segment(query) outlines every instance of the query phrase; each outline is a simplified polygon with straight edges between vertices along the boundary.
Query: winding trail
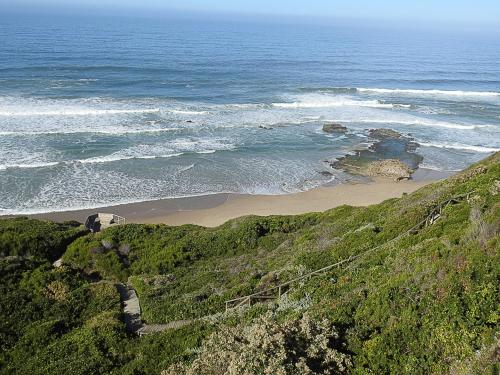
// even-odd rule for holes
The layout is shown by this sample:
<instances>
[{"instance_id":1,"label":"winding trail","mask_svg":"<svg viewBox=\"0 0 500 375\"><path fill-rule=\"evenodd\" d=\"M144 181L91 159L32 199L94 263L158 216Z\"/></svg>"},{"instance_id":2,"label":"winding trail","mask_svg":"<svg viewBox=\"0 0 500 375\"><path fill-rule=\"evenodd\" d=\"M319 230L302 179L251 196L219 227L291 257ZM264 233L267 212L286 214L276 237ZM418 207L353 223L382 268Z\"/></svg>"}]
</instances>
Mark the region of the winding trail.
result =
<instances>
[{"instance_id":1,"label":"winding trail","mask_svg":"<svg viewBox=\"0 0 500 375\"><path fill-rule=\"evenodd\" d=\"M289 288L294 284L298 282L327 272L334 268L348 264L345 269L349 269L354 266L355 261L364 257L368 254L377 250L408 235L418 233L418 231L433 224L441 217L444 208L451 204L456 204L463 200L469 201L472 191L464 194L458 195L443 201L434 207L425 218L411 228L388 241L356 255L347 258L286 282L282 284L244 296L225 301L225 311L240 307L251 306L253 302L262 302L278 300L287 293ZM119 282L116 286L119 292L123 306L124 319L127 330L140 336L152 333L160 332L169 329L178 329L191 323L198 320L203 319L203 317L194 319L174 321L164 324L144 324L141 318L141 312L139 299L135 290L130 286Z\"/></svg>"},{"instance_id":2,"label":"winding trail","mask_svg":"<svg viewBox=\"0 0 500 375\"><path fill-rule=\"evenodd\" d=\"M141 329L143 325L141 318L141 312L139 299L135 291L135 290L124 284L120 283L121 284L116 284L123 306L123 312L125 324L128 331L137 333Z\"/></svg>"},{"instance_id":3,"label":"winding trail","mask_svg":"<svg viewBox=\"0 0 500 375\"><path fill-rule=\"evenodd\" d=\"M131 286L120 283L119 282L116 286L120 296L123 306L123 315L127 330L140 336L152 333L159 332L169 329L178 329L192 322L194 320L186 320L174 321L164 324L144 324L141 318L141 313L140 302L136 292Z\"/></svg>"}]
</instances>

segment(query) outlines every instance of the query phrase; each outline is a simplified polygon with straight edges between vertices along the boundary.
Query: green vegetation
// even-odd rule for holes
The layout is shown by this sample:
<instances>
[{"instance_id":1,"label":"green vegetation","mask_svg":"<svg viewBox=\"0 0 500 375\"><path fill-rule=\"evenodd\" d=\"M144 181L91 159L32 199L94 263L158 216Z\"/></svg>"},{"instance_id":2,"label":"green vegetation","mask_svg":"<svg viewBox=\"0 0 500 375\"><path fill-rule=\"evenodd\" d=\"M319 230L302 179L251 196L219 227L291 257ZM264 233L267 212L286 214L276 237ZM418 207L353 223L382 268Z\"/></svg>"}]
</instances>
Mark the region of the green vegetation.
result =
<instances>
[{"instance_id":1,"label":"green vegetation","mask_svg":"<svg viewBox=\"0 0 500 375\"><path fill-rule=\"evenodd\" d=\"M87 230L77 222L56 223L45 221L32 220L23 217L7 220L0 220L0 257L11 256L31 256L54 261L62 255L66 248L73 240L87 232Z\"/></svg>"},{"instance_id":2,"label":"green vegetation","mask_svg":"<svg viewBox=\"0 0 500 375\"><path fill-rule=\"evenodd\" d=\"M498 153L454 177L425 187L414 193L373 206L356 208L345 206L322 213L295 216L249 217L232 220L216 229L195 226L131 225L113 227L95 235L86 233L74 223L57 224L25 219L0 220L0 313L0 373L64 374L109 373L130 374L179 373L222 373L230 368L251 373L350 373L355 374L498 373L500 301L499 285L500 213L500 157ZM140 298L143 320L150 323L164 323L179 319L203 318L187 326L139 338L125 331L115 282L132 283ZM345 266L303 281L277 303L263 304L224 313L224 301L273 286L354 255L361 255ZM412 234L400 236L423 219L439 203L454 196L471 192L470 198L447 206L437 222ZM64 267L54 268L50 263L63 254Z\"/></svg>"}]
</instances>

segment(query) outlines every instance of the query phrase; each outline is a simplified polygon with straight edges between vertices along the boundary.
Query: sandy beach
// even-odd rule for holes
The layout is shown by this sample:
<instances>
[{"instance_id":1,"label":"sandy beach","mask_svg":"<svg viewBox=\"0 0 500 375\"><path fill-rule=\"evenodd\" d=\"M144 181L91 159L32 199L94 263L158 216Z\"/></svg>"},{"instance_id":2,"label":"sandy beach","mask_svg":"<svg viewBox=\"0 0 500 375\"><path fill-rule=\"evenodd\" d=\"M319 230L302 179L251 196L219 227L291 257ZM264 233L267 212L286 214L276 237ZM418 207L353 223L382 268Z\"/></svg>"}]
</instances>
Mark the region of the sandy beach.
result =
<instances>
[{"instance_id":1,"label":"sandy beach","mask_svg":"<svg viewBox=\"0 0 500 375\"><path fill-rule=\"evenodd\" d=\"M126 218L128 223L162 223L170 225L195 224L210 227L218 226L230 219L248 215L290 215L311 212L321 212L342 205L364 206L379 203L387 199L399 197L404 193L410 193L433 181L446 177L443 173L430 170L420 169L413 176L413 180L396 182L390 179L378 178L366 183L350 183L320 187L309 191L291 194L281 195L218 194L184 198L166 199L112 206L95 209L60 212L30 215L34 218L58 221L73 220L84 222L88 215L98 212L108 212L117 214Z\"/></svg>"}]
</instances>

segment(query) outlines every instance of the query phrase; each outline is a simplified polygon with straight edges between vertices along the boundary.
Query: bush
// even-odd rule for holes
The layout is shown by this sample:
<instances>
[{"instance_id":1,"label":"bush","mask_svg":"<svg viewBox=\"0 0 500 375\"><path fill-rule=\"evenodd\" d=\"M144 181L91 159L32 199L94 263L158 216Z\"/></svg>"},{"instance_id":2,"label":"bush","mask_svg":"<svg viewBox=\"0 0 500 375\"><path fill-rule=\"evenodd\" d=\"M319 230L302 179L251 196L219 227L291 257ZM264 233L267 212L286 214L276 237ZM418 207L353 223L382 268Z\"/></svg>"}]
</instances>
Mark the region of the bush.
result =
<instances>
[{"instance_id":1,"label":"bush","mask_svg":"<svg viewBox=\"0 0 500 375\"><path fill-rule=\"evenodd\" d=\"M34 220L22 217L11 219L0 219L0 256L7 256L11 255L22 256L33 256L53 261L61 257L68 245L78 237L89 232L79 223L75 222L57 223L45 221Z\"/></svg>"},{"instance_id":2,"label":"bush","mask_svg":"<svg viewBox=\"0 0 500 375\"><path fill-rule=\"evenodd\" d=\"M202 346L197 358L189 365L177 364L164 371L161 375L200 374L208 375L237 374L346 374L351 366L351 360L349 355L343 352L344 348L339 345L339 336L334 327L325 320L319 321L313 321L305 314L300 320L288 321L280 324L271 313L267 313L251 325L244 328L238 327L225 327L212 335Z\"/></svg>"}]
</instances>

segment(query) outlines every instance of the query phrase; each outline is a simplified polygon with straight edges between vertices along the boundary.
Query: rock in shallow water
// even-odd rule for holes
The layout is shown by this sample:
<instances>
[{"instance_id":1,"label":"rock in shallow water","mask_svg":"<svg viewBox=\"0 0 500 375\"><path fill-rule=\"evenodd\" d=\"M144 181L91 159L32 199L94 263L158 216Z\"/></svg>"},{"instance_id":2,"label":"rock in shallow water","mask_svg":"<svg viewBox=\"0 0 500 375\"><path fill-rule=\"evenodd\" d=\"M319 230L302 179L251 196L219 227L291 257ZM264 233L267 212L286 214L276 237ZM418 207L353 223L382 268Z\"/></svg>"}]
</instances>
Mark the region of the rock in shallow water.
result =
<instances>
[{"instance_id":1,"label":"rock in shallow water","mask_svg":"<svg viewBox=\"0 0 500 375\"><path fill-rule=\"evenodd\" d=\"M344 126L340 124L336 123L325 123L323 126L322 130L325 132L330 134L335 133L345 133L347 132L347 128Z\"/></svg>"},{"instance_id":2,"label":"rock in shallow water","mask_svg":"<svg viewBox=\"0 0 500 375\"><path fill-rule=\"evenodd\" d=\"M261 129L268 130L272 130L273 128L262 125L259 125L260 130Z\"/></svg>"},{"instance_id":3,"label":"rock in shallow water","mask_svg":"<svg viewBox=\"0 0 500 375\"><path fill-rule=\"evenodd\" d=\"M369 136L372 138L379 139L379 140L391 138L396 139L398 139L402 137L402 135L396 131L391 129L381 128L377 129L370 129L369 132Z\"/></svg>"},{"instance_id":4,"label":"rock in shallow water","mask_svg":"<svg viewBox=\"0 0 500 375\"><path fill-rule=\"evenodd\" d=\"M375 143L367 149L355 151L354 154L347 155L330 164L335 168L341 169L351 174L369 176L381 176L390 177L398 180L410 178L412 172L416 169L423 159L421 155L417 154L415 151L418 146L412 139L397 132L391 129L370 129L369 134Z\"/></svg>"}]
</instances>

